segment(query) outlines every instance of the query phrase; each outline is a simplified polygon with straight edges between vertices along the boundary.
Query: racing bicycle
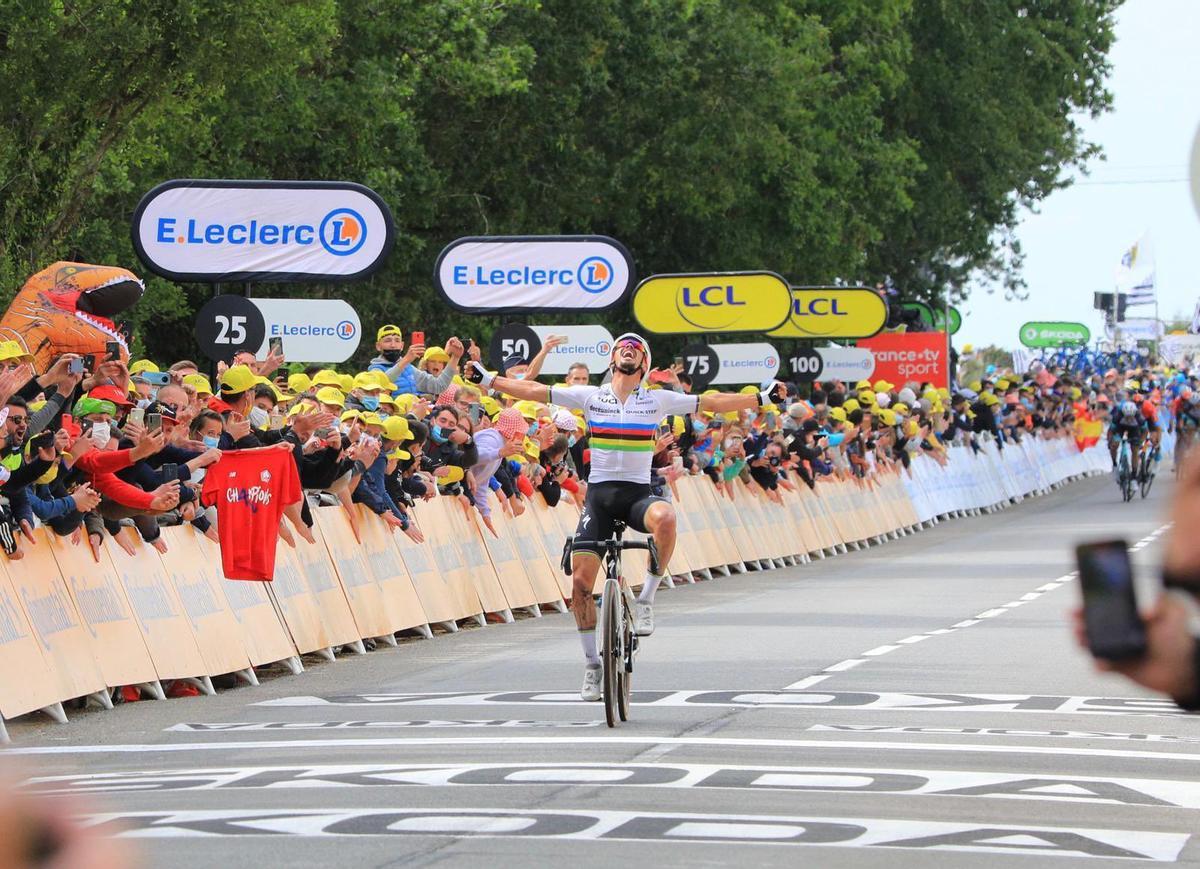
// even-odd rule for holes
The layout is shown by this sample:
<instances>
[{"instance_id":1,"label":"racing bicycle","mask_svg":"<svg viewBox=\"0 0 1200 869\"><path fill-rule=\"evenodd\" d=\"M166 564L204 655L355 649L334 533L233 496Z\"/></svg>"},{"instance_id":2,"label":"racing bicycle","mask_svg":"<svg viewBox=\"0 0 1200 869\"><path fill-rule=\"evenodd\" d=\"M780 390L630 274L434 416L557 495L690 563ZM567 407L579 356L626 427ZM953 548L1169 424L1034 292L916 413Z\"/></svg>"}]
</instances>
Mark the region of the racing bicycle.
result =
<instances>
[{"instance_id":1,"label":"racing bicycle","mask_svg":"<svg viewBox=\"0 0 1200 869\"><path fill-rule=\"evenodd\" d=\"M1143 440L1140 448L1138 481L1142 498L1146 498L1150 492L1155 476L1157 463L1155 459L1156 447L1147 435Z\"/></svg>"},{"instance_id":2,"label":"racing bicycle","mask_svg":"<svg viewBox=\"0 0 1200 869\"><path fill-rule=\"evenodd\" d=\"M1134 481L1131 466L1131 451L1127 434L1122 434L1118 446L1117 460L1115 468L1117 483L1122 493L1123 501L1128 502L1132 499L1134 491Z\"/></svg>"},{"instance_id":3,"label":"racing bicycle","mask_svg":"<svg viewBox=\"0 0 1200 869\"><path fill-rule=\"evenodd\" d=\"M635 599L621 571L621 553L626 550L648 550L650 571L657 575L659 571L658 553L653 537L642 541L623 541L622 536L626 527L624 522L616 520L612 537L604 542L605 580L600 598L598 620L599 650L602 666L602 694L607 725L611 728L616 726L618 720L627 722L631 703L631 686L634 663L640 640L633 631ZM571 574L571 549L574 538L568 537L564 548L563 569L567 576Z\"/></svg>"}]
</instances>

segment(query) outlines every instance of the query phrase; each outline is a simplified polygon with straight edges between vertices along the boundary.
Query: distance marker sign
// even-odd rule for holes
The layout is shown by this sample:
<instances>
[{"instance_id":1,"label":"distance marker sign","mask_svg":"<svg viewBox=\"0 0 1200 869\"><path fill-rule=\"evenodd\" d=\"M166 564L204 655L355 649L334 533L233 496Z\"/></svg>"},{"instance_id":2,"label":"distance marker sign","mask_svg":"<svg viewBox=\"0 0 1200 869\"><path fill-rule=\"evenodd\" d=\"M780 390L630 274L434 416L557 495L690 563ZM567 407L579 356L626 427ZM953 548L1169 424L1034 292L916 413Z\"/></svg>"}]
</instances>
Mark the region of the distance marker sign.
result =
<instances>
[{"instance_id":1,"label":"distance marker sign","mask_svg":"<svg viewBox=\"0 0 1200 869\"><path fill-rule=\"evenodd\" d=\"M207 302L195 317L194 335L201 350L208 359L229 363L235 353L244 350L256 354L264 342L266 335L265 319L261 311L251 300L235 295L220 295Z\"/></svg>"}]
</instances>

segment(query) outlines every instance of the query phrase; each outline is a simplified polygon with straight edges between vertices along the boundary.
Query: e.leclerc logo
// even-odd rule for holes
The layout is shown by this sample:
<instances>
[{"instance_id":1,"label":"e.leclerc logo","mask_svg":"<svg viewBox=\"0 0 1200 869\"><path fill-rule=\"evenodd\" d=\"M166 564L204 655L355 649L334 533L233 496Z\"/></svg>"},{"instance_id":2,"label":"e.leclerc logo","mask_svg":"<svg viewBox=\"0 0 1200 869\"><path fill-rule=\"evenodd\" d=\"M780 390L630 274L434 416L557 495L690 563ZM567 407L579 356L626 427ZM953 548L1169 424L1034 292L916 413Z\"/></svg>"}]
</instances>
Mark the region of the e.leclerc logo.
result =
<instances>
[{"instance_id":1,"label":"e.leclerc logo","mask_svg":"<svg viewBox=\"0 0 1200 869\"><path fill-rule=\"evenodd\" d=\"M336 327L336 333L338 337L344 340L352 340L356 333L356 327L351 321L343 320Z\"/></svg>"},{"instance_id":2,"label":"e.leclerc logo","mask_svg":"<svg viewBox=\"0 0 1200 869\"><path fill-rule=\"evenodd\" d=\"M589 256L581 261L575 269L545 268L527 265L508 269L490 268L480 265L454 265L451 275L455 286L487 286L510 287L533 286L576 286L591 294L599 294L610 288L616 275L609 260L600 256Z\"/></svg>"},{"instance_id":3,"label":"e.leclerc logo","mask_svg":"<svg viewBox=\"0 0 1200 869\"><path fill-rule=\"evenodd\" d=\"M335 256L348 256L360 250L367 238L367 223L359 213L350 208L336 208L327 213L317 227L305 223L283 224L255 220L229 223L215 222L203 223L194 218L185 219L171 216L159 217L155 239L158 243L214 246L229 245L297 246L306 247L319 242L326 251Z\"/></svg>"}]
</instances>

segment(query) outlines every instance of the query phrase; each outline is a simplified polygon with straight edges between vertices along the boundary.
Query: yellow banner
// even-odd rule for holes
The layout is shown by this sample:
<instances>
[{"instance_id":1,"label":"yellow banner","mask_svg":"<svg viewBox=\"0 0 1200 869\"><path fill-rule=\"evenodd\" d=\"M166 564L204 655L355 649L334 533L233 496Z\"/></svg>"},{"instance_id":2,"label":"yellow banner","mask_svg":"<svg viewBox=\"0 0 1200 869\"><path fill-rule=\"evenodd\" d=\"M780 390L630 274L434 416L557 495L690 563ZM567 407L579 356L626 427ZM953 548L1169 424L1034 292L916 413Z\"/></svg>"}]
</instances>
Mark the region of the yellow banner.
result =
<instances>
[{"instance_id":1,"label":"yellow banner","mask_svg":"<svg viewBox=\"0 0 1200 869\"><path fill-rule=\"evenodd\" d=\"M786 323L770 332L769 336L809 339L838 338L866 338L877 334L887 322L888 306L879 294L866 288L828 287L792 288L791 313Z\"/></svg>"},{"instance_id":2,"label":"yellow banner","mask_svg":"<svg viewBox=\"0 0 1200 869\"><path fill-rule=\"evenodd\" d=\"M641 282L635 290L632 305L634 317L645 331L662 334L696 334L716 332L765 332L780 327L788 318L792 302L791 290L786 282L773 272L756 272L663 275L652 276Z\"/></svg>"}]
</instances>

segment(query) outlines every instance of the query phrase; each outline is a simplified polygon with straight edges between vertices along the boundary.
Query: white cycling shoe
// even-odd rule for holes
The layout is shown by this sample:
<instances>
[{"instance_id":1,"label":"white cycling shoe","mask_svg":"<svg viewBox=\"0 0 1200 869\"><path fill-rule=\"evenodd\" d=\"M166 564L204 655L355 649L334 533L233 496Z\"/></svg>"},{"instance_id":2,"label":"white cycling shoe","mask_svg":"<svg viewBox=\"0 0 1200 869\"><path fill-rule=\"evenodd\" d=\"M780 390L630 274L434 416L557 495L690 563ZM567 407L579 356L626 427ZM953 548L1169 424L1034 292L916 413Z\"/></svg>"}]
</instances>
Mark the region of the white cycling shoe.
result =
<instances>
[{"instance_id":1,"label":"white cycling shoe","mask_svg":"<svg viewBox=\"0 0 1200 869\"><path fill-rule=\"evenodd\" d=\"M652 604L647 602L637 602L635 608L634 632L637 636L642 637L650 636L654 631L655 626L654 621Z\"/></svg>"},{"instance_id":2,"label":"white cycling shoe","mask_svg":"<svg viewBox=\"0 0 1200 869\"><path fill-rule=\"evenodd\" d=\"M597 664L588 664L585 670L583 685L580 692L583 700L589 702L599 701L601 698L601 690L602 672L601 665Z\"/></svg>"}]
</instances>

